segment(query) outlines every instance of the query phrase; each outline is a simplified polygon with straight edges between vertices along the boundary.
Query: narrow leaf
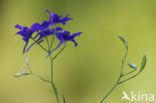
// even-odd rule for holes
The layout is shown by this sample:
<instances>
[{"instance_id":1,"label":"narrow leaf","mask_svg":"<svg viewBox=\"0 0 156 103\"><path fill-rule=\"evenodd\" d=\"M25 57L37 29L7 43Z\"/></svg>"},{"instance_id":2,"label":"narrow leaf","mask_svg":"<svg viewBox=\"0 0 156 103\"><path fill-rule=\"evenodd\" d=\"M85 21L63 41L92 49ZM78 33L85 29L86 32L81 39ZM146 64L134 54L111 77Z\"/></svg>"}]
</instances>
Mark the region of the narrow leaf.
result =
<instances>
[{"instance_id":1,"label":"narrow leaf","mask_svg":"<svg viewBox=\"0 0 156 103\"><path fill-rule=\"evenodd\" d=\"M120 39L124 44L127 49L128 49L128 42L125 37L121 36L118 36Z\"/></svg>"},{"instance_id":2,"label":"narrow leaf","mask_svg":"<svg viewBox=\"0 0 156 103\"><path fill-rule=\"evenodd\" d=\"M50 80L48 78L46 79L42 77L39 78L42 80L42 81L50 83Z\"/></svg>"},{"instance_id":3,"label":"narrow leaf","mask_svg":"<svg viewBox=\"0 0 156 103\"><path fill-rule=\"evenodd\" d=\"M32 73L29 72L22 72L15 74L15 77L20 77L24 75L28 75Z\"/></svg>"},{"instance_id":4,"label":"narrow leaf","mask_svg":"<svg viewBox=\"0 0 156 103\"><path fill-rule=\"evenodd\" d=\"M140 70L141 73L144 69L147 61L147 58L145 54L144 54L141 65Z\"/></svg>"},{"instance_id":5,"label":"narrow leaf","mask_svg":"<svg viewBox=\"0 0 156 103\"><path fill-rule=\"evenodd\" d=\"M58 95L57 89L54 83L52 83L53 89L55 94Z\"/></svg>"},{"instance_id":6,"label":"narrow leaf","mask_svg":"<svg viewBox=\"0 0 156 103\"><path fill-rule=\"evenodd\" d=\"M67 103L66 102L64 95L63 96L63 103Z\"/></svg>"},{"instance_id":7,"label":"narrow leaf","mask_svg":"<svg viewBox=\"0 0 156 103\"><path fill-rule=\"evenodd\" d=\"M135 64L128 63L129 67L134 68L132 69L137 69L137 65Z\"/></svg>"}]
</instances>

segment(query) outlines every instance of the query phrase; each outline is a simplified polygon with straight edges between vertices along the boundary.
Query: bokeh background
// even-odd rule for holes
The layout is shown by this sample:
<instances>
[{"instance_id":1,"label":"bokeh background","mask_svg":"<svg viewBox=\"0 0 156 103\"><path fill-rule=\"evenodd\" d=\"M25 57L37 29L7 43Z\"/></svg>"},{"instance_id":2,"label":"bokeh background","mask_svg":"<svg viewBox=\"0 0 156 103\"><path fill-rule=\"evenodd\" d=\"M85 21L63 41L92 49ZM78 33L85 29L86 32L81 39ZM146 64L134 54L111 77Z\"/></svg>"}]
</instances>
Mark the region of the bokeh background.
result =
<instances>
[{"instance_id":1,"label":"bokeh background","mask_svg":"<svg viewBox=\"0 0 156 103\"><path fill-rule=\"evenodd\" d=\"M155 81L156 75L156 45L156 0L0 0L0 103L56 103L55 96L50 91L51 88L48 84L41 81L37 78L31 75L19 78L15 78L13 75L20 71L21 67L25 64L25 59L22 53L24 44L25 44L20 36L15 36L15 34L18 30L14 28L14 24L19 24L29 26L33 23L38 22L40 23L44 20L49 20L49 15L44 11L48 9L56 13L65 15L68 14L73 18L73 21L68 22L64 29L73 32L83 32L83 34L75 40L78 42L79 46L75 48L73 43L68 42L66 48L60 56L56 60L54 64L54 80L59 91L60 97L64 94L67 100L67 103L98 103L113 85L119 76L121 61L125 51L123 44L117 37L119 35L125 36L129 42L129 54L126 62L131 62L140 65L143 54L146 53L148 61L145 70L139 76L116 88L106 100L105 103L130 103L127 101L121 101L122 91L126 91L130 95L131 91L149 94L156 94L156 85ZM26 54L29 57L30 65L33 71L46 77L50 76L50 68L49 59L45 58L47 54L36 45ZM131 69L127 66L125 66L127 70Z\"/></svg>"}]
</instances>

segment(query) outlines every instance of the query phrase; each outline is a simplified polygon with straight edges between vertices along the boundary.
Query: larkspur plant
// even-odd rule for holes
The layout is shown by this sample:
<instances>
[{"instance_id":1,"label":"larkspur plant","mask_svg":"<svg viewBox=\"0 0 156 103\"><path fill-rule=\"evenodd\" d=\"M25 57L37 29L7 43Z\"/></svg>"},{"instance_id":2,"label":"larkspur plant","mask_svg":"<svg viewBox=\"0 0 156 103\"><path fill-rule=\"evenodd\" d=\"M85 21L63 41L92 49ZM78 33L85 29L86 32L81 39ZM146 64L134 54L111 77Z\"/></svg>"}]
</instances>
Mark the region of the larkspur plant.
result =
<instances>
[{"instance_id":1,"label":"larkspur plant","mask_svg":"<svg viewBox=\"0 0 156 103\"><path fill-rule=\"evenodd\" d=\"M25 45L23 49L23 54L27 53L31 47L35 45L36 44L40 46L47 54L47 59L48 57L50 58L51 68L51 79L47 78L33 72L29 65L29 61L27 56L25 56L25 60L26 64L24 65L20 73L15 74L15 77L20 77L26 75L33 75L39 78L43 81L48 83L51 84L51 85L57 101L57 103L60 103L60 99L58 93L58 91L55 85L53 78L53 62L57 57L64 49L66 46L66 42L71 41L74 43L75 47L78 46L77 42L75 41L75 37L80 36L81 32L74 33L72 34L68 31L63 30L63 28L57 26L58 23L65 25L67 21L71 20L73 19L69 17L69 15L64 16L66 17L58 16L58 14L53 13L48 10L45 11L48 13L49 13L50 17L49 21L44 21L40 24L41 23L34 23L30 28L25 26L22 26L18 24L15 25L15 28L19 29L20 31L15 34L22 36L25 43ZM133 69L130 72L126 73L123 72L124 66L128 52L128 43L126 39L122 36L119 36L119 37L124 44L126 48L126 52L124 58L123 57L121 68L120 75L117 81L107 94L104 96L100 102L101 103L105 102L104 101L117 86L135 77L140 74L143 70L146 64L146 55L143 56L143 57L139 71L128 78L124 79L124 77L129 75L137 71L137 66L136 64L128 63L129 67ZM55 39L59 40L59 44L55 47L53 47L53 45L54 39ZM42 43L45 39L47 43L47 48L42 45ZM55 51L60 48L61 48L54 56L52 55L54 51ZM67 103L66 102L64 95L63 94L62 99L63 103ZM31 39L34 42L31 44L27 47L28 44ZM25 72L26 67L29 71L30 72ZM48 39L49 36L51 36L51 40ZM64 45L62 48L60 47L63 45Z\"/></svg>"},{"instance_id":2,"label":"larkspur plant","mask_svg":"<svg viewBox=\"0 0 156 103\"><path fill-rule=\"evenodd\" d=\"M58 95L58 92L53 79L53 62L58 55L64 50L67 41L72 41L75 45L76 46L78 45L76 41L74 40L76 36L81 36L79 35L83 33L81 32L79 32L71 34L70 33L69 31L62 30L64 29L60 27L56 27L56 25L60 23L64 25L65 25L67 21L71 20L73 19L69 17L69 15L64 16L66 17L58 16L58 15L53 13L46 9L47 13L49 13L50 17L49 21L44 21L40 24L41 23L34 23L29 29L28 27L19 25L20 24L15 25L15 28L19 29L20 31L15 34L20 35L21 35L26 44L25 45L23 49L23 54L27 53L32 46L36 44L38 44L43 50L47 52L47 57L50 57L51 69L51 80L47 79L49 78L44 78L44 77L33 72L32 71L29 65L29 61L27 56L25 57L26 61L26 63L24 67L23 67L21 72L16 74L15 76L18 77L25 75L31 74L40 78L42 81L50 83L52 87L58 103L60 102ZM59 41L59 44L54 48L52 49L53 46L53 42L56 37ZM64 43L64 45L58 53L52 57L52 52L53 52L63 45ZM41 44L44 39L46 40L48 49L46 48ZM31 38L32 41L33 39L33 43L28 46L30 47L27 47L28 44ZM52 36L51 41L48 40L48 36ZM25 72L25 68L27 67L29 71L30 72ZM63 99L64 103L65 103L65 98L63 95ZM33 34L37 33L36 34L36 35ZM53 29L50 29L51 28Z\"/></svg>"},{"instance_id":3,"label":"larkspur plant","mask_svg":"<svg viewBox=\"0 0 156 103\"><path fill-rule=\"evenodd\" d=\"M128 53L128 42L125 37L121 36L119 36L119 39L123 42L126 49L126 51L124 57L123 57L121 66L120 70L120 74L116 82L113 86L102 99L100 102L101 103L105 102L104 101L110 94L115 88L121 84L122 84L129 80L134 78L140 74L144 69L147 61L146 55L144 53L141 64L139 71L137 68L137 65L136 64L128 63L128 66L133 70L128 71L130 72L124 73L123 69L124 71L124 67L125 63ZM127 78L125 77L130 76ZM136 74L133 74L134 73Z\"/></svg>"}]
</instances>

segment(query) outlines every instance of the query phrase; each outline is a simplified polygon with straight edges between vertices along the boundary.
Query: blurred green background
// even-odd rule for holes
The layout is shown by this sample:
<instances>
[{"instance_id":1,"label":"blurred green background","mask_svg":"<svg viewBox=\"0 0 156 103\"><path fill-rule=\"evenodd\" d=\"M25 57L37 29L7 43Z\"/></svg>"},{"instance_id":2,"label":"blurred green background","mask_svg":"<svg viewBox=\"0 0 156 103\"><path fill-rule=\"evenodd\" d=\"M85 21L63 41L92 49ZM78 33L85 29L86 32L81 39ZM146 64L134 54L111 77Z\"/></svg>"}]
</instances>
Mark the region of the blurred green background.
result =
<instances>
[{"instance_id":1,"label":"blurred green background","mask_svg":"<svg viewBox=\"0 0 156 103\"><path fill-rule=\"evenodd\" d=\"M64 94L67 100L67 103L98 103L116 81L119 75L121 63L121 60L125 51L123 44L117 37L119 35L125 36L129 42L129 54L126 62L131 62L140 65L143 53L146 53L148 61L145 70L138 77L123 84L116 88L106 100L105 103L131 103L127 101L121 101L122 91L126 91L129 95L131 91L149 94L151 93L156 94L155 72L156 72L156 30L156 0L0 0L0 70L0 103L56 103L55 96L50 91L51 87L48 84L41 81L37 78L33 76L24 76L20 78L15 78L14 76L25 63L24 55L22 54L23 46L25 44L20 36L15 36L15 34L18 30L14 28L14 24L29 26L33 23L38 22L40 23L44 20L49 20L49 15L44 11L48 9L56 13L65 15L68 14L73 18L73 21L68 22L64 29L73 32L83 32L83 34L75 40L78 42L79 46L75 48L73 43L69 42L66 48L60 56L56 60L54 64L54 80L61 96ZM47 54L36 45L27 53L29 57L31 67L33 71L44 76L50 76L50 67L49 60L45 58ZM127 65L125 69L130 69Z\"/></svg>"}]
</instances>

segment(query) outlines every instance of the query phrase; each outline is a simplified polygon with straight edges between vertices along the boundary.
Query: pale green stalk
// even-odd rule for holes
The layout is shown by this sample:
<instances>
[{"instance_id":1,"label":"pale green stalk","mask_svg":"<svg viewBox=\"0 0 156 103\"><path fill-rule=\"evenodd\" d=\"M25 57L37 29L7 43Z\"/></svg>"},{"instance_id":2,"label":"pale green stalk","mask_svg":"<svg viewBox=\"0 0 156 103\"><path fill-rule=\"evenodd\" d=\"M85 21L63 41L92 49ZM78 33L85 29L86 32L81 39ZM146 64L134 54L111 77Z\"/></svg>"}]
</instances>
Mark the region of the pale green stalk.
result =
<instances>
[{"instance_id":1,"label":"pale green stalk","mask_svg":"<svg viewBox=\"0 0 156 103\"><path fill-rule=\"evenodd\" d=\"M123 74L122 74L124 66L128 52L128 48L126 48L126 52L124 58L123 58L121 67L120 71L120 75L118 79L114 85L110 90L102 99L100 102L101 103L105 102L104 101L110 94L118 85L121 78L122 78Z\"/></svg>"},{"instance_id":2,"label":"pale green stalk","mask_svg":"<svg viewBox=\"0 0 156 103\"><path fill-rule=\"evenodd\" d=\"M55 85L53 79L54 81L53 76L53 62L51 54L50 55L51 68L51 84L54 91L55 97L56 95L57 103L59 103L59 99L57 89ZM50 53L51 49L50 51L50 47L49 42L47 37L45 37L45 38L47 42L48 49L48 53ZM51 42L53 43L53 39L54 40L53 38ZM52 44L51 45L52 47Z\"/></svg>"},{"instance_id":3,"label":"pale green stalk","mask_svg":"<svg viewBox=\"0 0 156 103\"><path fill-rule=\"evenodd\" d=\"M37 42L37 43L42 49L48 53L49 53L47 49L43 47L40 43ZM32 37L30 38L34 41L35 41Z\"/></svg>"},{"instance_id":4,"label":"pale green stalk","mask_svg":"<svg viewBox=\"0 0 156 103\"><path fill-rule=\"evenodd\" d=\"M120 71L120 75L118 79L117 80L117 81L107 94L104 96L100 102L101 103L103 103L105 99L109 96L114 89L119 85L135 77L141 73L145 67L147 59L146 60L146 55L144 54L141 65L140 70L139 72L132 76L128 78L121 81L120 81L122 77L124 77L136 71L137 68L135 67L130 66L132 69L133 67L133 70L127 73L123 74L124 65L125 63L128 52L128 43L126 39L122 36L119 36L119 37L124 44L126 48L126 52L122 61L121 70Z\"/></svg>"}]
</instances>

